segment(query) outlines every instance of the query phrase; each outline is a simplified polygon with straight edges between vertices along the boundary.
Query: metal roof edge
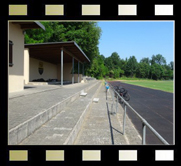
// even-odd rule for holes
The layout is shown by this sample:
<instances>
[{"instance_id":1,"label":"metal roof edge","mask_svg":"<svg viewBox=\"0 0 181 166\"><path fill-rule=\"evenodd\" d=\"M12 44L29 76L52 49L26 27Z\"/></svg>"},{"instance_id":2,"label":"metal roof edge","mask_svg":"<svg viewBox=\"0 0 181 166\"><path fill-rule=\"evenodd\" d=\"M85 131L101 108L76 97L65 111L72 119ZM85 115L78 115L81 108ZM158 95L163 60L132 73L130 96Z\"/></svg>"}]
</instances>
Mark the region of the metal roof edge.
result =
<instances>
[{"instance_id":1,"label":"metal roof edge","mask_svg":"<svg viewBox=\"0 0 181 166\"><path fill-rule=\"evenodd\" d=\"M68 41L66 42L54 42L40 43L36 43L28 44L24 44L24 46L28 46L39 45L54 44L63 44L70 43L74 44L85 57L90 63L90 60L86 55L75 41Z\"/></svg>"},{"instance_id":2,"label":"metal roof edge","mask_svg":"<svg viewBox=\"0 0 181 166\"><path fill-rule=\"evenodd\" d=\"M34 21L38 26L44 30L46 30L44 25L37 21Z\"/></svg>"},{"instance_id":3,"label":"metal roof edge","mask_svg":"<svg viewBox=\"0 0 181 166\"><path fill-rule=\"evenodd\" d=\"M79 49L89 62L90 62L90 60L82 50L74 40L74 43L77 47Z\"/></svg>"},{"instance_id":4,"label":"metal roof edge","mask_svg":"<svg viewBox=\"0 0 181 166\"><path fill-rule=\"evenodd\" d=\"M68 41L66 42L52 42L40 43L36 43L24 44L25 46L36 45L40 45L53 44L63 44L70 43L74 43L74 41Z\"/></svg>"}]
</instances>

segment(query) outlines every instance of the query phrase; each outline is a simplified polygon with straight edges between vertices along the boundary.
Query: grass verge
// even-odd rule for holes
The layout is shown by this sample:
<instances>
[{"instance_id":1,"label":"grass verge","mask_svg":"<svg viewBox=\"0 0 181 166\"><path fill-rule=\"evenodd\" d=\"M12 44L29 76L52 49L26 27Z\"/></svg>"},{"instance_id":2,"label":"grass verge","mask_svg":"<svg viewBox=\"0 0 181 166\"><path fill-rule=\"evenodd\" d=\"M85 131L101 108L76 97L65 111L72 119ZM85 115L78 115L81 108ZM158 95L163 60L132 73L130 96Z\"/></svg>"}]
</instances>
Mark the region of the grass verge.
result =
<instances>
[{"instance_id":1,"label":"grass verge","mask_svg":"<svg viewBox=\"0 0 181 166\"><path fill-rule=\"evenodd\" d=\"M160 90L168 92L173 93L174 90L173 85L173 81L162 81L146 80L121 80L122 82L134 85L136 85L149 88L154 89Z\"/></svg>"}]
</instances>

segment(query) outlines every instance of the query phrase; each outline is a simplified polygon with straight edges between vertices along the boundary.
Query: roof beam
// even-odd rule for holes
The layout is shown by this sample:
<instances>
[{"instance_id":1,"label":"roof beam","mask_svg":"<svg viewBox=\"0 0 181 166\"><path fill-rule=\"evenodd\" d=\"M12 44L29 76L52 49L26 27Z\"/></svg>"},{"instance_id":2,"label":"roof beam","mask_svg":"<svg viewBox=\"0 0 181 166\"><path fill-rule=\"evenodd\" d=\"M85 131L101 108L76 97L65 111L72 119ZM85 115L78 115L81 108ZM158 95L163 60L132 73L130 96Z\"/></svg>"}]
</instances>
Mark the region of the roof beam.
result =
<instances>
[{"instance_id":1,"label":"roof beam","mask_svg":"<svg viewBox=\"0 0 181 166\"><path fill-rule=\"evenodd\" d=\"M62 51L64 51L71 56L75 58L73 59L75 59L81 63L82 64L84 62L82 62L77 58L70 52L64 47L60 48L64 50Z\"/></svg>"}]
</instances>

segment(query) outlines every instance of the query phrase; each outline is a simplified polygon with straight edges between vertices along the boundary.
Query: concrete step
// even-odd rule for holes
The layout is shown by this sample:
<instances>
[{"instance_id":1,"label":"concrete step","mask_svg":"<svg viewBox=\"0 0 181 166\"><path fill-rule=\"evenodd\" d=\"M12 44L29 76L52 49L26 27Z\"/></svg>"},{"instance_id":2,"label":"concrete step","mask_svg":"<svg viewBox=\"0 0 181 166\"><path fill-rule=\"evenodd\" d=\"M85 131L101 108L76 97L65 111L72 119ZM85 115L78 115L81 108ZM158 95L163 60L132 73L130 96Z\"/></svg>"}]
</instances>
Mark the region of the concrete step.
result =
<instances>
[{"instance_id":1,"label":"concrete step","mask_svg":"<svg viewBox=\"0 0 181 166\"><path fill-rule=\"evenodd\" d=\"M26 84L27 85L48 85L48 82L28 82L30 83Z\"/></svg>"},{"instance_id":2,"label":"concrete step","mask_svg":"<svg viewBox=\"0 0 181 166\"><path fill-rule=\"evenodd\" d=\"M123 108L121 104L118 104L118 107L117 112L115 115L116 109L116 101L114 101L115 105L113 107L112 104L113 102L112 97L109 90L106 100L106 95L105 88L103 85L95 97L95 102L93 102L91 108L88 112L80 131L74 143L74 145L140 145L141 143L141 137L131 121L127 115L126 118L125 133L123 136L123 118L124 112Z\"/></svg>"},{"instance_id":3,"label":"concrete step","mask_svg":"<svg viewBox=\"0 0 181 166\"><path fill-rule=\"evenodd\" d=\"M99 88L101 86L101 82L99 82L87 90L83 90L87 92L87 96L81 96L77 98L73 102L69 104L60 112L50 120L46 123L45 123L38 129L28 137L22 141L19 145L60 145L73 144L81 127L87 112L91 106L92 100L94 97L96 92Z\"/></svg>"},{"instance_id":4,"label":"concrete step","mask_svg":"<svg viewBox=\"0 0 181 166\"><path fill-rule=\"evenodd\" d=\"M50 120L59 113L63 111L65 108L67 106L80 97L80 94L83 89L86 92L94 87L100 83L100 82L96 80L97 81L92 81L87 84L83 84L67 85L64 87L54 89L50 90L45 90L36 92L33 94L23 95L19 97L13 98L9 100L8 119L9 135L8 144L11 145L16 145L18 144L27 137L44 124Z\"/></svg>"}]
</instances>

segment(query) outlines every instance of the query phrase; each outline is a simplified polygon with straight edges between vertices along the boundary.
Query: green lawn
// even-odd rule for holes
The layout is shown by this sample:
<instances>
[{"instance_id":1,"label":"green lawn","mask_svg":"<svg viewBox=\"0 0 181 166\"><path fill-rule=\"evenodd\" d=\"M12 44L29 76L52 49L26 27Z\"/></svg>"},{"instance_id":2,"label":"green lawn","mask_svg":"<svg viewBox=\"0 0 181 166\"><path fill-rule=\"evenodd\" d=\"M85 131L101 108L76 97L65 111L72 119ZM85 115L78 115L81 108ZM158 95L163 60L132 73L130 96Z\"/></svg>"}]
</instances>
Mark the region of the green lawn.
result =
<instances>
[{"instance_id":1,"label":"green lawn","mask_svg":"<svg viewBox=\"0 0 181 166\"><path fill-rule=\"evenodd\" d=\"M126 83L140 86L149 88L154 89L156 89L164 91L173 93L173 81L162 81L146 80L120 80L125 83Z\"/></svg>"}]
</instances>

